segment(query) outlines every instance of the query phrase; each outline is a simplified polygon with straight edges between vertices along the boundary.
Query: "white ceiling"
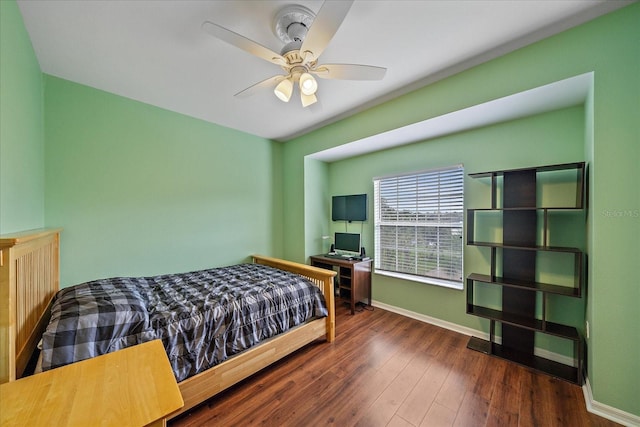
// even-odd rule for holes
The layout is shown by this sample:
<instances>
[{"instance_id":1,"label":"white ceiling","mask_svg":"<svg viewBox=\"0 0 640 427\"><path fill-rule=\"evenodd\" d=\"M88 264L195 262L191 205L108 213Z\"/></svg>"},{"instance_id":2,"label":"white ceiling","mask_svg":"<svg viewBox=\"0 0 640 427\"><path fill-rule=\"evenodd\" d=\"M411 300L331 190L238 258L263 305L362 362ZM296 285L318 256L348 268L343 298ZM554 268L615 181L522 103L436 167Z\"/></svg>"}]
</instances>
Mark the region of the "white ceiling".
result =
<instances>
[{"instance_id":1,"label":"white ceiling","mask_svg":"<svg viewBox=\"0 0 640 427\"><path fill-rule=\"evenodd\" d=\"M19 0L18 4L43 72L142 102L270 139L287 140L439 79L624 6L630 2L594 0L473 0L356 1L329 46L321 56L319 63L354 63L386 67L388 71L383 81L357 81L319 80L318 103L304 109L295 97L287 104L279 101L269 89L247 98L235 98L234 94L251 85L281 72L280 68L212 37L201 30L202 22L210 20L279 52L282 44L272 31L272 20L283 5L296 3L318 12L322 1L181 1Z\"/></svg>"}]
</instances>

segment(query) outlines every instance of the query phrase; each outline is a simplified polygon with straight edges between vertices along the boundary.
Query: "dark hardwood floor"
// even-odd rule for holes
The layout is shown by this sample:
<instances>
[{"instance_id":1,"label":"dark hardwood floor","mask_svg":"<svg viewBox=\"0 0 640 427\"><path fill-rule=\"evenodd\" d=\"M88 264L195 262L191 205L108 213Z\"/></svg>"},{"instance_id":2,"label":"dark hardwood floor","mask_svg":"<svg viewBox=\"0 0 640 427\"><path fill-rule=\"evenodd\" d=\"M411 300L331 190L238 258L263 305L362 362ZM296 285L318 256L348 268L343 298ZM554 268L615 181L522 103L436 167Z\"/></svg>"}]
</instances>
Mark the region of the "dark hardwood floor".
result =
<instances>
[{"instance_id":1,"label":"dark hardwood floor","mask_svg":"<svg viewBox=\"0 0 640 427\"><path fill-rule=\"evenodd\" d=\"M465 348L469 337L377 308L372 311L361 311L352 316L347 307L339 302L337 309L337 335L335 343L317 342L306 347L170 422L170 427L203 426L239 426L256 425L279 426L394 426L613 426L617 424L587 412L581 387Z\"/></svg>"}]
</instances>

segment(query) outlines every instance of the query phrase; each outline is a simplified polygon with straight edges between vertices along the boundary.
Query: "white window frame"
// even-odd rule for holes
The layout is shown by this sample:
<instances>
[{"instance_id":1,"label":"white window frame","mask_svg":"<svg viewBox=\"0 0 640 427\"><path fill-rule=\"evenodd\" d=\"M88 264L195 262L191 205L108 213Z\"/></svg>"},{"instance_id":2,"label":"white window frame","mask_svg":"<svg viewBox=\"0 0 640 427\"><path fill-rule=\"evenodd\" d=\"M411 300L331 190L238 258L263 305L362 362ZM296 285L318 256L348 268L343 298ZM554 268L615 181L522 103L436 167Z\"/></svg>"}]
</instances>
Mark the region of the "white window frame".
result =
<instances>
[{"instance_id":1,"label":"white window frame","mask_svg":"<svg viewBox=\"0 0 640 427\"><path fill-rule=\"evenodd\" d=\"M464 218L464 166L460 164L442 168L374 178L374 228L375 250L374 263L375 273L418 282L462 290L463 286ZM404 230L410 237L412 228L415 236L412 241L399 243L398 230ZM394 231L382 237L383 228ZM432 249L428 251L425 241ZM383 214L383 195L385 210ZM441 240L443 234L446 238Z\"/></svg>"}]
</instances>

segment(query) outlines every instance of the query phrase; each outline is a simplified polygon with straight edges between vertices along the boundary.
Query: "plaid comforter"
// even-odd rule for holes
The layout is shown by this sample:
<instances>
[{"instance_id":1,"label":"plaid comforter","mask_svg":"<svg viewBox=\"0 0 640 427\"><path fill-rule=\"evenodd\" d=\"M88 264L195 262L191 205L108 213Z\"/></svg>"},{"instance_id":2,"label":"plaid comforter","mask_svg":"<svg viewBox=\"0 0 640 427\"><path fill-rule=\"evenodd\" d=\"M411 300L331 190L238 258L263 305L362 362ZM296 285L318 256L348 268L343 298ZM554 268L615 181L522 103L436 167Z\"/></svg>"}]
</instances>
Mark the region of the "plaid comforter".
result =
<instances>
[{"instance_id":1,"label":"plaid comforter","mask_svg":"<svg viewBox=\"0 0 640 427\"><path fill-rule=\"evenodd\" d=\"M328 315L324 299L316 285L297 275L259 264L241 264L234 266L177 274L138 278L112 278L89 282L60 290L54 299L51 320L42 339L42 369L47 370L155 339L162 339L177 381L181 381L223 361L233 355L310 319Z\"/></svg>"}]
</instances>

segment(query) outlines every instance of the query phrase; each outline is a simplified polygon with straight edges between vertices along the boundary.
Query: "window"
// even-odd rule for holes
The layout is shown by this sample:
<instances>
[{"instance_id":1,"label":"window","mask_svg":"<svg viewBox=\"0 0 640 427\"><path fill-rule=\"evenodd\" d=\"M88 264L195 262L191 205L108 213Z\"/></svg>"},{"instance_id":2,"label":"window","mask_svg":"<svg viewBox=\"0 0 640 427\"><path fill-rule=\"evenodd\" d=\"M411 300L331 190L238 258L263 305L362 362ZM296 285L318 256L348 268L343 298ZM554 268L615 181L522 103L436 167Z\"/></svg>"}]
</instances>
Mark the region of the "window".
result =
<instances>
[{"instance_id":1,"label":"window","mask_svg":"<svg viewBox=\"0 0 640 427\"><path fill-rule=\"evenodd\" d=\"M415 173L374 179L375 241L375 268L377 273L459 289L463 288L462 250L463 246L463 184L464 172L462 164L452 167Z\"/></svg>"}]
</instances>

